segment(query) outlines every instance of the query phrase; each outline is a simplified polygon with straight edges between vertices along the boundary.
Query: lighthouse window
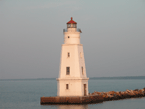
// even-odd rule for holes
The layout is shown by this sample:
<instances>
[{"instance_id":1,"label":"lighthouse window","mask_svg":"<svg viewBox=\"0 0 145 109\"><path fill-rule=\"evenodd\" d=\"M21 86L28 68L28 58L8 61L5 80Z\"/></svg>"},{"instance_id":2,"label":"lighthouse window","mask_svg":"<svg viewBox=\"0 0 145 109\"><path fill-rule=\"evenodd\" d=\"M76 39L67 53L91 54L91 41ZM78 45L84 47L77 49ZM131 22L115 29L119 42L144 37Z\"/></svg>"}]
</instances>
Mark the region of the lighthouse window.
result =
<instances>
[{"instance_id":1,"label":"lighthouse window","mask_svg":"<svg viewBox=\"0 0 145 109\"><path fill-rule=\"evenodd\" d=\"M66 75L69 75L70 73L70 67L66 67Z\"/></svg>"},{"instance_id":2,"label":"lighthouse window","mask_svg":"<svg viewBox=\"0 0 145 109\"><path fill-rule=\"evenodd\" d=\"M69 29L71 25L70 24L66 25L68 26Z\"/></svg>"},{"instance_id":3,"label":"lighthouse window","mask_svg":"<svg viewBox=\"0 0 145 109\"><path fill-rule=\"evenodd\" d=\"M74 29L75 28L75 24L73 24Z\"/></svg>"},{"instance_id":4,"label":"lighthouse window","mask_svg":"<svg viewBox=\"0 0 145 109\"><path fill-rule=\"evenodd\" d=\"M66 85L66 89L69 89L69 85L67 83Z\"/></svg>"},{"instance_id":5,"label":"lighthouse window","mask_svg":"<svg viewBox=\"0 0 145 109\"><path fill-rule=\"evenodd\" d=\"M73 27L76 28L76 24L73 24Z\"/></svg>"},{"instance_id":6,"label":"lighthouse window","mask_svg":"<svg viewBox=\"0 0 145 109\"><path fill-rule=\"evenodd\" d=\"M84 74L84 70L82 66L81 68L83 76Z\"/></svg>"},{"instance_id":7,"label":"lighthouse window","mask_svg":"<svg viewBox=\"0 0 145 109\"><path fill-rule=\"evenodd\" d=\"M68 51L68 57L70 57L70 53Z\"/></svg>"}]
</instances>

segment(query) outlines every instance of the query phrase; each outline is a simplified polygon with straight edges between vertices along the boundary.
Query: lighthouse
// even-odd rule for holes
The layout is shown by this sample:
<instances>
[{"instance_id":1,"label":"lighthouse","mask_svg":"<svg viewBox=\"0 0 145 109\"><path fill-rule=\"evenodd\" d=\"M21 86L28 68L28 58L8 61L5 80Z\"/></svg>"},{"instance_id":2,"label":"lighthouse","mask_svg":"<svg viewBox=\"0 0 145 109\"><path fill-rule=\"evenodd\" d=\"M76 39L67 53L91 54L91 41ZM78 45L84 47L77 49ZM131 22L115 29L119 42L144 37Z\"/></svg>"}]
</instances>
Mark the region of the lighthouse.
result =
<instances>
[{"instance_id":1,"label":"lighthouse","mask_svg":"<svg viewBox=\"0 0 145 109\"><path fill-rule=\"evenodd\" d=\"M67 23L67 29L65 29L63 30L64 36L64 44L62 44L61 54L60 65L59 77L57 79L57 95L60 96L87 96L88 94L88 82L89 78L87 78L85 63L83 48L83 46L80 42L80 33L82 33L80 29L77 29L77 22L74 21L72 17L70 18L72 19L68 22Z\"/></svg>"}]
</instances>

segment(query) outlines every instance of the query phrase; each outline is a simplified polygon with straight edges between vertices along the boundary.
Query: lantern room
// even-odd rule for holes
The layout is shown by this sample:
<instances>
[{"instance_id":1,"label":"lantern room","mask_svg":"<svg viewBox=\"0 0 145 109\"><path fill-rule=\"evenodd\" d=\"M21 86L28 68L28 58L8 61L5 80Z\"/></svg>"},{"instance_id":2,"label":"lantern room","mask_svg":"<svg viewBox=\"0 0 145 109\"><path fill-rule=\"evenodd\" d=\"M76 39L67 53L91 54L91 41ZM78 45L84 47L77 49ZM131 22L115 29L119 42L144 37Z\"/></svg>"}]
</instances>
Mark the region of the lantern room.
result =
<instances>
[{"instance_id":1,"label":"lantern room","mask_svg":"<svg viewBox=\"0 0 145 109\"><path fill-rule=\"evenodd\" d=\"M67 21L67 28L77 28L77 23L74 21L73 20L72 16L71 19L68 23Z\"/></svg>"}]
</instances>

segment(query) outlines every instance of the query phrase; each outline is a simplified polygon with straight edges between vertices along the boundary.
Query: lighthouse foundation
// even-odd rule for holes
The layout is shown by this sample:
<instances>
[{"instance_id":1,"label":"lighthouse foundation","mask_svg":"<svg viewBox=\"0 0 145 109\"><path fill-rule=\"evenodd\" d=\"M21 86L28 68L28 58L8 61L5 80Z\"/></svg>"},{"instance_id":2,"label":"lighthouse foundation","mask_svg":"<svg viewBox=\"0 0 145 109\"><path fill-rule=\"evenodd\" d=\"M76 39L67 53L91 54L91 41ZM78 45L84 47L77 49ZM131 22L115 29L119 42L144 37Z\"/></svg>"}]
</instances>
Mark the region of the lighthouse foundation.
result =
<instances>
[{"instance_id":1,"label":"lighthouse foundation","mask_svg":"<svg viewBox=\"0 0 145 109\"><path fill-rule=\"evenodd\" d=\"M58 96L54 97L41 97L41 102L40 103L41 105L50 104L83 104L94 103L98 103L103 102L103 96L76 96L70 97L72 96L68 97L69 96L65 97L67 96L59 97L61 96Z\"/></svg>"}]
</instances>

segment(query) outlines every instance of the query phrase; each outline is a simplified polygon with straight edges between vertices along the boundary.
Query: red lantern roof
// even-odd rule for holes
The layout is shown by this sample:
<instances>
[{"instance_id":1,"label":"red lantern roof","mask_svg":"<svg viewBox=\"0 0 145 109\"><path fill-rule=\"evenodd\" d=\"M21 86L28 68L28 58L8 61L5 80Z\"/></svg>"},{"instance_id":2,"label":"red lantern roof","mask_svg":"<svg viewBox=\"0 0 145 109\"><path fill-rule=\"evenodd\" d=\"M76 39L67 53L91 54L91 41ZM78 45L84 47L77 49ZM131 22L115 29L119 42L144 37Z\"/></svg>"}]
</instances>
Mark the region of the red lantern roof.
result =
<instances>
[{"instance_id":1,"label":"red lantern roof","mask_svg":"<svg viewBox=\"0 0 145 109\"><path fill-rule=\"evenodd\" d=\"M71 19L68 23L67 21L67 24L78 24L74 21L73 20L72 16Z\"/></svg>"}]
</instances>

